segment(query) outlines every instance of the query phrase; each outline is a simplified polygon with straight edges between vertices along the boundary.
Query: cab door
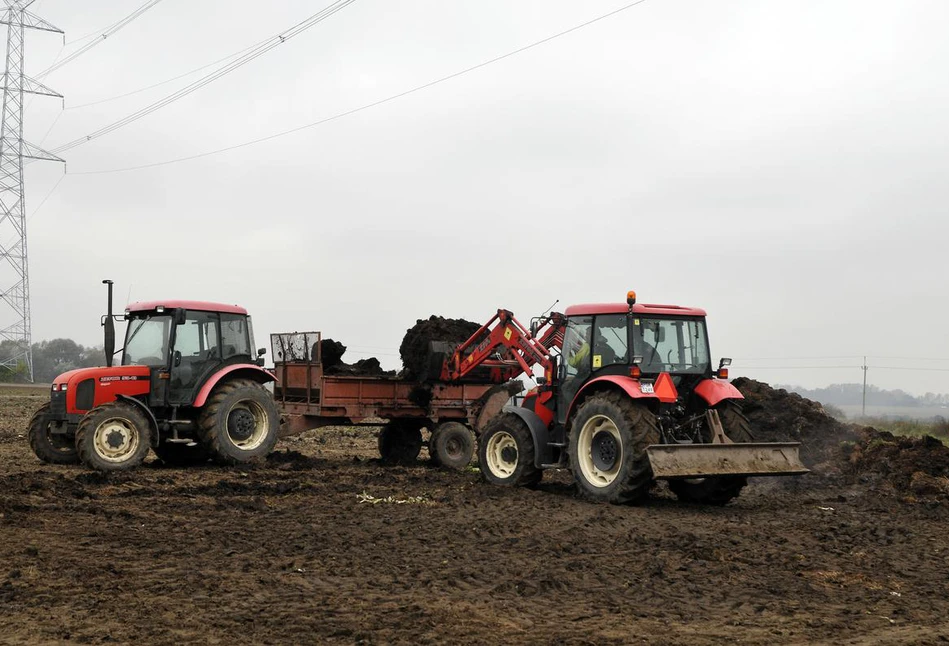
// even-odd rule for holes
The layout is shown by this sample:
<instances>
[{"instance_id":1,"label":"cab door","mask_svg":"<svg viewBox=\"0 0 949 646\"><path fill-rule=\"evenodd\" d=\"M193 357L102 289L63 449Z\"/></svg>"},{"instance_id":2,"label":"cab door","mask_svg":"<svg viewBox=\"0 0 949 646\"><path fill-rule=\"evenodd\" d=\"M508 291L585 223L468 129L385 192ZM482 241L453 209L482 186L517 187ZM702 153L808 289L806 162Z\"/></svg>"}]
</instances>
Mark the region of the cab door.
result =
<instances>
[{"instance_id":1,"label":"cab door","mask_svg":"<svg viewBox=\"0 0 949 646\"><path fill-rule=\"evenodd\" d=\"M170 403L174 405L189 404L193 402L197 392L211 374L217 370L221 362L220 318L218 313L197 311L187 311L183 321L176 325L169 394Z\"/></svg>"}]
</instances>

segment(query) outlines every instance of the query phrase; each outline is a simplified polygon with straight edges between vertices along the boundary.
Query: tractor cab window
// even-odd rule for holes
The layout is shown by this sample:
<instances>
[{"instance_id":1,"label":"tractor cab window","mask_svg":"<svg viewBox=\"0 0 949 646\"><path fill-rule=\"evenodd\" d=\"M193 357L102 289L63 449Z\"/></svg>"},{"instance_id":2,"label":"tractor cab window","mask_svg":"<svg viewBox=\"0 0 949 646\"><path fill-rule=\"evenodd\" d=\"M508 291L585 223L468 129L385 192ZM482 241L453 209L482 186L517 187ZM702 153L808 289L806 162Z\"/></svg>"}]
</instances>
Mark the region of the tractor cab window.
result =
<instances>
[{"instance_id":1,"label":"tractor cab window","mask_svg":"<svg viewBox=\"0 0 949 646\"><path fill-rule=\"evenodd\" d=\"M131 318L128 323L122 365L139 365L156 366L167 365L168 359L168 342L171 325L171 316L166 314L135 318Z\"/></svg>"},{"instance_id":2,"label":"tractor cab window","mask_svg":"<svg viewBox=\"0 0 949 646\"><path fill-rule=\"evenodd\" d=\"M170 392L170 403L190 403L197 388L220 366L221 358L220 327L220 316L216 313L190 310L186 312L184 322L177 324L175 342L175 355L171 373Z\"/></svg>"},{"instance_id":3,"label":"tractor cab window","mask_svg":"<svg viewBox=\"0 0 949 646\"><path fill-rule=\"evenodd\" d=\"M704 322L700 319L656 319L642 318L634 320L634 342L637 354L643 356L642 371L646 373L668 372L672 373L701 374L707 372L710 368L709 350Z\"/></svg>"},{"instance_id":4,"label":"tractor cab window","mask_svg":"<svg viewBox=\"0 0 949 646\"><path fill-rule=\"evenodd\" d=\"M592 317L584 316L569 319L565 333L563 347L564 363L568 377L589 375L591 368L591 349L590 345Z\"/></svg>"},{"instance_id":5,"label":"tractor cab window","mask_svg":"<svg viewBox=\"0 0 949 646\"><path fill-rule=\"evenodd\" d=\"M231 314L221 314L221 331L223 358L228 359L235 356L248 355L252 354L249 331L249 323L246 316Z\"/></svg>"},{"instance_id":6,"label":"tractor cab window","mask_svg":"<svg viewBox=\"0 0 949 646\"><path fill-rule=\"evenodd\" d=\"M628 363L628 327L627 323L628 319L626 314L598 315L595 320L592 355L592 366L594 370L611 365Z\"/></svg>"},{"instance_id":7,"label":"tractor cab window","mask_svg":"<svg viewBox=\"0 0 949 646\"><path fill-rule=\"evenodd\" d=\"M176 340L175 349L180 355L182 359L189 359L203 361L220 358L220 352L218 328L219 324L219 315L215 313L196 311L188 311L184 323L179 324L176 333Z\"/></svg>"}]
</instances>

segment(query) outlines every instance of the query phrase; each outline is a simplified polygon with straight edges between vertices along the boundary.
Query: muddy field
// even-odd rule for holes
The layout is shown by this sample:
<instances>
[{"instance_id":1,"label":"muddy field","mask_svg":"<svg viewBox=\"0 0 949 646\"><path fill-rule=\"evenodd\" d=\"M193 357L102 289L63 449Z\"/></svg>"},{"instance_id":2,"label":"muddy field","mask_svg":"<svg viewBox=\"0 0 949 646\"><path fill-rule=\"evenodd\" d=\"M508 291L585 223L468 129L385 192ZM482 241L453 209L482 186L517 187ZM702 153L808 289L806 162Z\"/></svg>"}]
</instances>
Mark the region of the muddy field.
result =
<instances>
[{"instance_id":1,"label":"muddy field","mask_svg":"<svg viewBox=\"0 0 949 646\"><path fill-rule=\"evenodd\" d=\"M106 477L75 467L44 466L31 455L23 432L28 416L44 396L0 390L0 643L241 643L734 644L936 644L949 642L949 496L897 487L889 480L844 471L777 483L757 480L726 508L680 505L661 487L643 507L615 507L578 501L567 476L548 473L538 490L504 490L482 484L476 472L449 473L426 466L383 468L375 459L375 428L325 429L282 441L267 464L252 468L163 468L156 461L135 472ZM881 441L857 452L848 442L840 463L857 465L893 444Z\"/></svg>"}]
</instances>

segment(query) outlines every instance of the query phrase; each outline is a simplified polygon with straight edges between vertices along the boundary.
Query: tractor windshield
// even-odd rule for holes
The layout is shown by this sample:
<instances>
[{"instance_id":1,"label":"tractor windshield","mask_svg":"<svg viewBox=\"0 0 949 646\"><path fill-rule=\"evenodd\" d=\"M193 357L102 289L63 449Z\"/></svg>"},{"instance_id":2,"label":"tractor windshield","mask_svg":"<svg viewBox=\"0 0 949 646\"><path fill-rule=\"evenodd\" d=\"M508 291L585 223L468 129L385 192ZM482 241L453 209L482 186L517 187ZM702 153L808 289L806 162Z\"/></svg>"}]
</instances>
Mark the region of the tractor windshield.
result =
<instances>
[{"instance_id":1,"label":"tractor windshield","mask_svg":"<svg viewBox=\"0 0 949 646\"><path fill-rule=\"evenodd\" d=\"M167 365L168 361L169 334L171 329L172 317L166 313L159 315L149 315L129 319L123 356L122 365L139 365L156 366Z\"/></svg>"},{"instance_id":2,"label":"tractor windshield","mask_svg":"<svg viewBox=\"0 0 949 646\"><path fill-rule=\"evenodd\" d=\"M635 354L643 357L641 368L644 373L656 373L663 372L691 374L704 374L710 370L710 357L704 321L699 318L643 318L633 319L633 338Z\"/></svg>"}]
</instances>

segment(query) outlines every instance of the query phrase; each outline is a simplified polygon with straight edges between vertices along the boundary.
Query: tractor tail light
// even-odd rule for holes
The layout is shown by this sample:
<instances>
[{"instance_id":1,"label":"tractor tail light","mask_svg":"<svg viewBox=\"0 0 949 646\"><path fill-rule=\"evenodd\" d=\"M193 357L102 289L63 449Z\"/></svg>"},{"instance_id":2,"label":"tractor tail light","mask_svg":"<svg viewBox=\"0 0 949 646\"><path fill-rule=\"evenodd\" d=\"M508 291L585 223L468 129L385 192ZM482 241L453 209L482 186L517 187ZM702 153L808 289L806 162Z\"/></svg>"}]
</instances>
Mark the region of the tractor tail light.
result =
<instances>
[{"instance_id":1,"label":"tractor tail light","mask_svg":"<svg viewBox=\"0 0 949 646\"><path fill-rule=\"evenodd\" d=\"M729 373L728 368L723 367L718 369L717 376L720 379L728 379L728 375Z\"/></svg>"},{"instance_id":2,"label":"tractor tail light","mask_svg":"<svg viewBox=\"0 0 949 646\"><path fill-rule=\"evenodd\" d=\"M629 374L631 378L639 378L641 375L641 370L639 366L635 365L630 368Z\"/></svg>"}]
</instances>

